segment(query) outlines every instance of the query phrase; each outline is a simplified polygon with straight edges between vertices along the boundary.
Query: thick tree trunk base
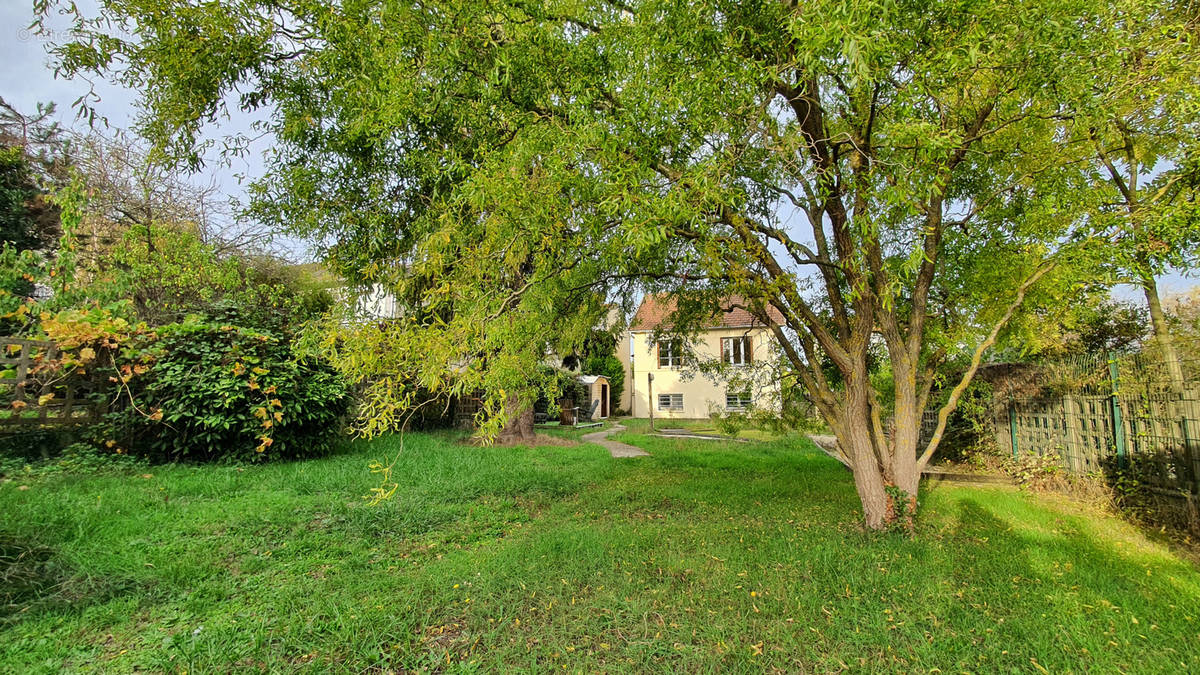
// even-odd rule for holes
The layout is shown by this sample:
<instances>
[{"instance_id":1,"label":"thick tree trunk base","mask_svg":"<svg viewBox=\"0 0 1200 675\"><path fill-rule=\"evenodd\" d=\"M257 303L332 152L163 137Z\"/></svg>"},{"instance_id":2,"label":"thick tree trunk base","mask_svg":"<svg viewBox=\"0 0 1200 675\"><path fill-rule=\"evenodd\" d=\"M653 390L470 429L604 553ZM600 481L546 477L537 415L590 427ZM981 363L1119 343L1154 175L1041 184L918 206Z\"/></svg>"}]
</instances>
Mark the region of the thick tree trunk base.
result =
<instances>
[{"instance_id":1,"label":"thick tree trunk base","mask_svg":"<svg viewBox=\"0 0 1200 675\"><path fill-rule=\"evenodd\" d=\"M529 443L535 438L534 425L534 419L532 407L527 407L520 413L510 412L520 408L520 401L516 395L510 395L507 404L510 416L507 424L500 432L495 440L496 444L507 445Z\"/></svg>"}]
</instances>

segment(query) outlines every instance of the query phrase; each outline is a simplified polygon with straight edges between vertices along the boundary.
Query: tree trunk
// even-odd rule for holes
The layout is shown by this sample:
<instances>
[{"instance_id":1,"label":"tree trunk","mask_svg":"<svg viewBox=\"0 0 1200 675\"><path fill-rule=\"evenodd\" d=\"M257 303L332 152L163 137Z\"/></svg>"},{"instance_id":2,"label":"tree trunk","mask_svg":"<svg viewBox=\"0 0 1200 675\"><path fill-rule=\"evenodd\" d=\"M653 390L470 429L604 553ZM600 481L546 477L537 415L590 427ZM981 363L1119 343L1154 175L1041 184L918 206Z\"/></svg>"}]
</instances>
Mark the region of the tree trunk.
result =
<instances>
[{"instance_id":1,"label":"tree trunk","mask_svg":"<svg viewBox=\"0 0 1200 675\"><path fill-rule=\"evenodd\" d=\"M909 496L910 500L915 503L919 484L920 468L917 464L917 448L923 411L919 409L914 375L901 374L900 377L910 378L904 383L895 383L895 405L892 436L890 445L892 470L891 481ZM906 517L911 518L911 511L906 511Z\"/></svg>"},{"instance_id":2,"label":"tree trunk","mask_svg":"<svg viewBox=\"0 0 1200 675\"><path fill-rule=\"evenodd\" d=\"M912 529L919 488L920 470L916 456L920 417L914 396L907 404L897 405L896 428L889 439L872 417L869 383L864 366L863 372L847 378L843 404L837 411L837 419L828 421L852 471L856 490L862 504L866 528L873 530L882 530L899 525L907 529ZM902 392L898 392L898 401L908 398Z\"/></svg>"},{"instance_id":3,"label":"tree trunk","mask_svg":"<svg viewBox=\"0 0 1200 675\"><path fill-rule=\"evenodd\" d=\"M864 368L862 373L857 373L846 379L845 401L840 411L841 417L834 429L843 450L850 462L856 489L863 507L866 527L873 530L887 529L895 520L895 510L891 507L884 474L875 451L875 441L872 437L872 427L869 403L869 382Z\"/></svg>"},{"instance_id":4,"label":"tree trunk","mask_svg":"<svg viewBox=\"0 0 1200 675\"><path fill-rule=\"evenodd\" d=\"M497 444L517 444L531 442L534 438L534 431L533 427L534 421L532 406L526 405L517 394L509 394L506 403L507 422L496 438Z\"/></svg>"},{"instance_id":5,"label":"tree trunk","mask_svg":"<svg viewBox=\"0 0 1200 675\"><path fill-rule=\"evenodd\" d=\"M1184 385L1184 377L1182 369L1162 306L1155 278L1152 274L1142 274L1141 283L1147 300L1154 337L1162 353L1170 381L1172 392L1182 392Z\"/></svg>"}]
</instances>

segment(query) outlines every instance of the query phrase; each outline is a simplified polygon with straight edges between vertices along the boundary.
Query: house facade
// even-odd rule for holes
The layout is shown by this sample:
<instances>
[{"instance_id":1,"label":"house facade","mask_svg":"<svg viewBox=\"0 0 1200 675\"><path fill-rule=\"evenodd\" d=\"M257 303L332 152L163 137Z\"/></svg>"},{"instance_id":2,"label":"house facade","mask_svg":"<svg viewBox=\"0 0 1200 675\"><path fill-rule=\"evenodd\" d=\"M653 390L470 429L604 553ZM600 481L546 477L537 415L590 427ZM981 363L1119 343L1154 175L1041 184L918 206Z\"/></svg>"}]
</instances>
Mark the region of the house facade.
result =
<instances>
[{"instance_id":1,"label":"house facade","mask_svg":"<svg viewBox=\"0 0 1200 675\"><path fill-rule=\"evenodd\" d=\"M625 387L620 407L634 417L689 419L708 418L712 413L741 412L752 407L778 411L780 399L777 360L771 330L743 309L735 308L720 312L691 340L656 337L656 332L670 328L665 324L674 310L674 300L665 296L647 296L633 317L618 352L626 370ZM701 372L700 364L721 364L721 372ZM782 324L782 317L772 311L771 319ZM730 304L739 304L737 298L730 298Z\"/></svg>"}]
</instances>

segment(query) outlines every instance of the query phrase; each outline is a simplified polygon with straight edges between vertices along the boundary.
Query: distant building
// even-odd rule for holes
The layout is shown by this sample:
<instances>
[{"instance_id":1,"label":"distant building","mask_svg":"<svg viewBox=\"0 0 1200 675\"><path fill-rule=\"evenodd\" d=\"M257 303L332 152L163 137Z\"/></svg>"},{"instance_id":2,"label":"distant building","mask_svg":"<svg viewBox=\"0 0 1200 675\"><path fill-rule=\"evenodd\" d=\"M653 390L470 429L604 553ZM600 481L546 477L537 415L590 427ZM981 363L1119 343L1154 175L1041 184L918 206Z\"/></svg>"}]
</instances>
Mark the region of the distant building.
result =
<instances>
[{"instance_id":1,"label":"distant building","mask_svg":"<svg viewBox=\"0 0 1200 675\"><path fill-rule=\"evenodd\" d=\"M651 295L645 298L632 319L618 349L618 356L626 366L626 383L620 406L634 417L649 417L651 409L655 418L707 418L714 412L741 412L752 406L760 409L779 410L780 394L774 338L769 327L756 319L746 310L732 305L745 304L735 297L729 298L727 311L718 312L692 342L674 338L655 339L654 332L671 328L666 324L675 308L675 300L669 296ZM695 364L717 360L729 367L725 377L696 372ZM769 317L778 324L783 324L783 317L772 307Z\"/></svg>"}]
</instances>

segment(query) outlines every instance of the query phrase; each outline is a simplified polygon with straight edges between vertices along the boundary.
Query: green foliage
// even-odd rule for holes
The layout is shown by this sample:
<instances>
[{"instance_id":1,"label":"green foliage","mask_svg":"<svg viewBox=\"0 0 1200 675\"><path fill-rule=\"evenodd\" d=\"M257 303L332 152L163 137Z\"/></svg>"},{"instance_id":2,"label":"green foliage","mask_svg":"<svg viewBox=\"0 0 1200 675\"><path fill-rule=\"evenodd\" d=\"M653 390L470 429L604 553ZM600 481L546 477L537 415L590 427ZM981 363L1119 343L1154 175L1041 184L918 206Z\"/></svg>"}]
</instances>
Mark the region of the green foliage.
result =
<instances>
[{"instance_id":1,"label":"green foliage","mask_svg":"<svg viewBox=\"0 0 1200 675\"><path fill-rule=\"evenodd\" d=\"M125 474L137 470L144 470L150 466L146 459L123 453L118 454L89 442L73 442L63 443L64 433L47 434L23 434L0 439L0 476L9 481L20 481L56 475L78 475ZM28 451L16 452L4 447L20 445L28 447L32 443L41 443L45 453L41 456L29 456Z\"/></svg>"},{"instance_id":2,"label":"green foliage","mask_svg":"<svg viewBox=\"0 0 1200 675\"><path fill-rule=\"evenodd\" d=\"M123 353L117 369L130 404L110 415L102 434L108 436L104 444L158 460L250 460L304 457L322 454L336 436L348 403L347 388L339 376L328 367L309 359L294 358L287 341L255 329L195 320L158 327L152 338Z\"/></svg>"},{"instance_id":3,"label":"green foliage","mask_svg":"<svg viewBox=\"0 0 1200 675\"><path fill-rule=\"evenodd\" d=\"M142 457L157 461L230 459L239 461L312 456L325 451L336 436L350 400L345 382L328 365L294 354L287 339L264 331L192 317L152 329L125 320L119 307L66 311L44 317L40 325L61 350L58 361L43 365L63 373L88 377L97 385L92 396L110 410L101 423L87 430L96 445L109 453Z\"/></svg>"},{"instance_id":4,"label":"green foliage","mask_svg":"<svg viewBox=\"0 0 1200 675\"><path fill-rule=\"evenodd\" d=\"M1077 351L1096 354L1111 352L1123 353L1135 350L1141 346L1141 342L1148 332L1148 317L1145 309L1133 303L1102 299L1099 303L1084 303L1076 312ZM1072 351L1070 344L1067 351Z\"/></svg>"},{"instance_id":5,"label":"green foliage","mask_svg":"<svg viewBox=\"0 0 1200 675\"><path fill-rule=\"evenodd\" d=\"M589 395L588 387L579 381L579 374L573 371L543 366L539 368L540 381L544 383L542 388L538 392L532 408L537 412L543 412L553 415L559 411L559 401L568 400L581 407L587 403Z\"/></svg>"},{"instance_id":6,"label":"green foliage","mask_svg":"<svg viewBox=\"0 0 1200 675\"><path fill-rule=\"evenodd\" d=\"M76 282L64 293L54 298L51 304L68 307L89 302L111 305L123 300L129 300L126 318L156 326L178 321L191 314L203 314L221 320L277 332L294 330L329 307L331 299L327 291L282 274L268 261L261 262L236 256L220 257L212 246L202 241L197 233L156 226L135 225L125 231L120 242L105 255L95 269L79 270Z\"/></svg>"},{"instance_id":7,"label":"green foliage","mask_svg":"<svg viewBox=\"0 0 1200 675\"><path fill-rule=\"evenodd\" d=\"M994 389L990 383L980 380L972 382L964 392L956 408L949 417L943 439L936 457L952 461L963 461L979 454L992 455L996 454L994 418Z\"/></svg>"},{"instance_id":8,"label":"green foliage","mask_svg":"<svg viewBox=\"0 0 1200 675\"><path fill-rule=\"evenodd\" d=\"M16 335L25 332L32 321L36 306L31 296L34 290L34 282L42 276L46 265L41 255L31 250L22 250L7 244L0 244L0 335Z\"/></svg>"},{"instance_id":9,"label":"green foliage","mask_svg":"<svg viewBox=\"0 0 1200 675\"><path fill-rule=\"evenodd\" d=\"M23 115L0 97L0 245L8 244L20 250L46 251L54 247L59 232L58 209L50 195L65 163L65 142L56 123L51 121L55 106L39 104L35 115Z\"/></svg>"},{"instance_id":10,"label":"green foliage","mask_svg":"<svg viewBox=\"0 0 1200 675\"><path fill-rule=\"evenodd\" d=\"M23 151L18 147L0 146L0 242L14 246L19 250L40 250L54 241L54 232L38 229L38 211L45 208L46 200L38 185Z\"/></svg>"}]
</instances>

